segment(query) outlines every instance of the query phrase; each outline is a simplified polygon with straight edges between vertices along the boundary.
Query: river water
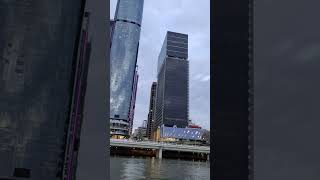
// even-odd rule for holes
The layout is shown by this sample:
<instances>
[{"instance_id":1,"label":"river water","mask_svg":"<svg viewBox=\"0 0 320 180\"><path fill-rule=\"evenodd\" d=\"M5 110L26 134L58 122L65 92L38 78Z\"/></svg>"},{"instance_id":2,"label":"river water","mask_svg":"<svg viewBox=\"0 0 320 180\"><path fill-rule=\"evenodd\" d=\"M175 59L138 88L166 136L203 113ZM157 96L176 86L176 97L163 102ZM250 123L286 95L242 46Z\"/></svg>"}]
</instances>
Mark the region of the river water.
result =
<instances>
[{"instance_id":1,"label":"river water","mask_svg":"<svg viewBox=\"0 0 320 180\"><path fill-rule=\"evenodd\" d=\"M127 157L119 157L112 156L110 159L110 166L111 180L210 180L210 162L191 161L170 159L162 159L160 160L153 157L151 158Z\"/></svg>"}]
</instances>

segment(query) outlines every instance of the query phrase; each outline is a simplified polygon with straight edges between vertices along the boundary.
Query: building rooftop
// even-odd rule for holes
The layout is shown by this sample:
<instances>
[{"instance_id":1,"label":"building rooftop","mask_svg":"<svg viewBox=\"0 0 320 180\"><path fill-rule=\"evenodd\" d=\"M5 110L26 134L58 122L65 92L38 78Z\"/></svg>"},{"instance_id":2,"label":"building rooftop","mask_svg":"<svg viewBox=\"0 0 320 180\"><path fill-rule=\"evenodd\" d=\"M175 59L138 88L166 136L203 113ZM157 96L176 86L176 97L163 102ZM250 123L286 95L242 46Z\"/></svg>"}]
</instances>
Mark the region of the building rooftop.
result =
<instances>
[{"instance_id":1,"label":"building rooftop","mask_svg":"<svg viewBox=\"0 0 320 180\"><path fill-rule=\"evenodd\" d=\"M171 138L189 140L201 140L204 138L202 137L206 130L197 128L185 128L167 127L163 126L162 128L161 126L160 135L161 133L160 137L163 138Z\"/></svg>"}]
</instances>

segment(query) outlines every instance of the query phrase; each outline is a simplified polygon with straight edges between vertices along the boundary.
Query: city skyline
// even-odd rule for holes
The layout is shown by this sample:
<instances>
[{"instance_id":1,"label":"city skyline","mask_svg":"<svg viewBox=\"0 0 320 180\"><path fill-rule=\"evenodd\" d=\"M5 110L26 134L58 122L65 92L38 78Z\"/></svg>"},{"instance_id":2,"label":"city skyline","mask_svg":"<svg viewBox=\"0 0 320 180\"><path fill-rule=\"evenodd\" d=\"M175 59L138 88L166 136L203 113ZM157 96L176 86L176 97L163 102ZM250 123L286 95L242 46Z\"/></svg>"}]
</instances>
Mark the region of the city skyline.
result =
<instances>
[{"instance_id":1,"label":"city skyline","mask_svg":"<svg viewBox=\"0 0 320 180\"><path fill-rule=\"evenodd\" d=\"M189 44L190 74L189 82L190 93L189 116L194 122L206 129L210 129L210 81L210 42L209 1L205 1L197 2L197 6L202 8L193 8L192 1L179 0L174 2L166 0L160 2L152 1L145 1L144 8L144 12L143 16L138 59L139 73L140 74L138 86L134 121L133 128L135 129L141 125L143 120L147 119L149 107L149 96L151 83L156 81L157 69L157 61L164 38L167 31L181 32L189 35ZM110 18L113 19L117 0L110 0ZM191 20L196 20L194 23L190 23ZM162 15L161 12L167 12Z\"/></svg>"}]
</instances>

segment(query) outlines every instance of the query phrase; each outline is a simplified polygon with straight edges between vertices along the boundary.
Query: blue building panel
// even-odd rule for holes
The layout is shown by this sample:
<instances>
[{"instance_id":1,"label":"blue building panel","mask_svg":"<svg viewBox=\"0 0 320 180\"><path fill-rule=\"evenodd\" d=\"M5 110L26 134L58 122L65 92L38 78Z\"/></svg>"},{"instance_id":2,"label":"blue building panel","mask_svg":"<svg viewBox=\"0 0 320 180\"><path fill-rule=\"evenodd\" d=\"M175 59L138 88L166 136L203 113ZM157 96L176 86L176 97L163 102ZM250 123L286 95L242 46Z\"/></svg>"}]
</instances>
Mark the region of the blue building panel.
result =
<instances>
[{"instance_id":1,"label":"blue building panel","mask_svg":"<svg viewBox=\"0 0 320 180\"><path fill-rule=\"evenodd\" d=\"M172 138L186 140L201 140L203 139L203 135L205 131L206 130L201 129L191 128L184 128L166 127L161 127L160 136L162 138Z\"/></svg>"}]
</instances>

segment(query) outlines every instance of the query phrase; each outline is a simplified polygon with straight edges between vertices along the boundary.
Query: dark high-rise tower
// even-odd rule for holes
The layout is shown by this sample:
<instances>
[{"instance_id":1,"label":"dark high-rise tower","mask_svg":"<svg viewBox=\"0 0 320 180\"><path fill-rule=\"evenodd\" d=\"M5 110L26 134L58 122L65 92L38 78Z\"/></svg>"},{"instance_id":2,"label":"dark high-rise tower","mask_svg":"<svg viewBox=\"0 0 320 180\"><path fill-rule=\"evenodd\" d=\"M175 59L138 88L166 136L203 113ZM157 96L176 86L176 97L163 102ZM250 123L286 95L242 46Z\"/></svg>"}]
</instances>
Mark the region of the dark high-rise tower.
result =
<instances>
[{"instance_id":1,"label":"dark high-rise tower","mask_svg":"<svg viewBox=\"0 0 320 180\"><path fill-rule=\"evenodd\" d=\"M138 83L139 76L138 72L138 68L137 66L135 71L134 78L132 92L130 106L128 122L129 122L129 135L133 134L132 133L133 123L134 118L134 114L135 108L136 98Z\"/></svg>"},{"instance_id":2,"label":"dark high-rise tower","mask_svg":"<svg viewBox=\"0 0 320 180\"><path fill-rule=\"evenodd\" d=\"M188 96L189 86L188 82L189 74L188 47L188 35L179 33L172 32L168 31L165 38L161 51L159 55L158 64L158 77L156 99L156 105L155 126L157 127L162 125L166 126L170 126L185 127L188 125Z\"/></svg>"},{"instance_id":3,"label":"dark high-rise tower","mask_svg":"<svg viewBox=\"0 0 320 180\"><path fill-rule=\"evenodd\" d=\"M155 82L153 82L151 87L150 96L150 100L148 116L147 125L147 135L148 139L152 139L152 135L154 123L154 114L155 110L156 96L156 91L157 83Z\"/></svg>"},{"instance_id":4,"label":"dark high-rise tower","mask_svg":"<svg viewBox=\"0 0 320 180\"><path fill-rule=\"evenodd\" d=\"M128 137L131 128L129 120L131 103L134 86L135 73L139 46L140 33L144 0L118 0L114 19L115 23L112 35L112 44L110 52L110 124L110 135L113 137Z\"/></svg>"},{"instance_id":5,"label":"dark high-rise tower","mask_svg":"<svg viewBox=\"0 0 320 180\"><path fill-rule=\"evenodd\" d=\"M78 44L80 35L82 18L85 1L72 0L68 1L63 0L47 1L28 1L13 0L9 1L0 1L0 127L0 177L16 176L28 178L34 180L52 180L61 179L66 148L69 125L72 108L74 92L74 85L78 61ZM81 115L79 108L74 115ZM70 146L75 147L76 141ZM75 135L73 140L77 140Z\"/></svg>"}]
</instances>

